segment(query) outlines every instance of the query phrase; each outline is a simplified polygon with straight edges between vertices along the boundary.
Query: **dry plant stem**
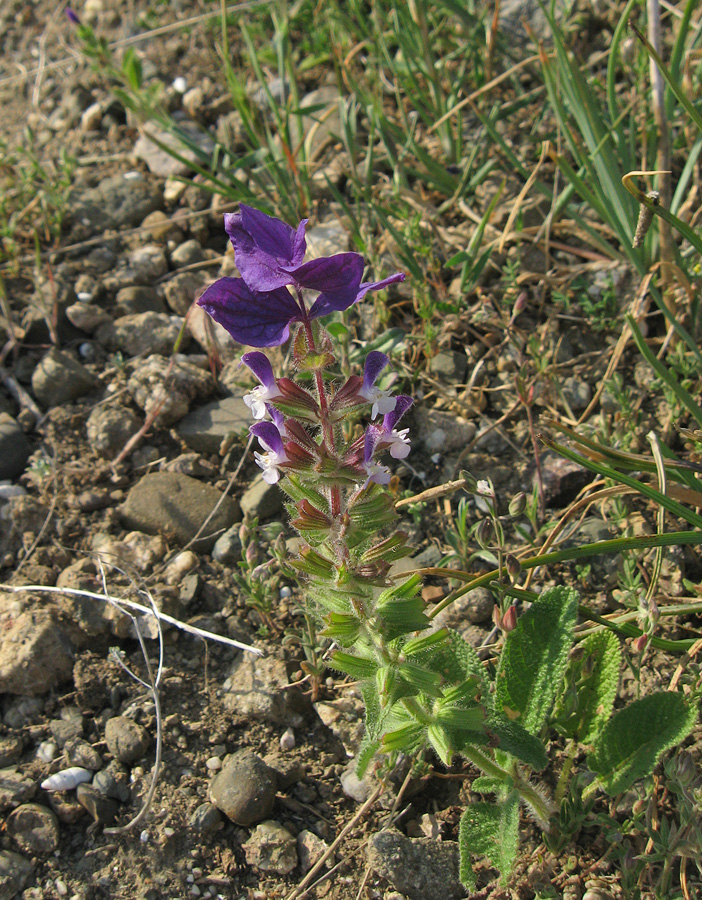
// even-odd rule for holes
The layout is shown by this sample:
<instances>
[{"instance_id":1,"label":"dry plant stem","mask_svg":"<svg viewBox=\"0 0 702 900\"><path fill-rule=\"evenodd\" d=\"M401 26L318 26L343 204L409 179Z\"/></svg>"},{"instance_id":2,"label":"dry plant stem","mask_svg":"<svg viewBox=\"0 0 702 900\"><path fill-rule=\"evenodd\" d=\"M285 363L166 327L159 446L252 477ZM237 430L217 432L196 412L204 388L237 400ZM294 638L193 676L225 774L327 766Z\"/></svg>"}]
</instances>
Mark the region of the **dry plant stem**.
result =
<instances>
[{"instance_id":1,"label":"dry plant stem","mask_svg":"<svg viewBox=\"0 0 702 900\"><path fill-rule=\"evenodd\" d=\"M625 325L610 358L607 368L590 403L580 417L576 424L579 425L586 421L596 407L603 391L617 367L631 336L629 328ZM644 302L648 295L648 287L653 275L652 271L643 278L636 295L631 305L631 313L638 325L644 316Z\"/></svg>"},{"instance_id":2,"label":"dry plant stem","mask_svg":"<svg viewBox=\"0 0 702 900\"><path fill-rule=\"evenodd\" d=\"M454 492L465 487L466 483L465 479L460 478L423 491L408 498L403 498L395 503L395 509L399 510L405 507L418 502L426 502Z\"/></svg>"},{"instance_id":3,"label":"dry plant stem","mask_svg":"<svg viewBox=\"0 0 702 900\"><path fill-rule=\"evenodd\" d=\"M158 610L154 610L139 603L123 598L116 599L104 594L77 589L59 588L40 585L25 585L19 586L0 584L0 590L16 593L25 593L29 592L63 594L86 597L109 603L119 608L123 605L144 615L151 616L162 622L170 624L179 629L206 640L210 640L250 652L258 656L263 656L263 650L227 637L213 633L185 623Z\"/></svg>"},{"instance_id":4,"label":"dry plant stem","mask_svg":"<svg viewBox=\"0 0 702 900\"><path fill-rule=\"evenodd\" d=\"M669 129L665 109L665 98L664 81L655 61L650 59L650 72L652 103L657 132L657 168L660 172L659 181L660 204L669 211L671 203L671 182L670 177L671 155ZM674 306L674 299L670 290L668 265L673 261L673 243L670 223L658 217L661 269L662 293L667 306L672 313ZM658 55L661 56L660 13L660 0L647 0L648 26L648 35L650 43Z\"/></svg>"},{"instance_id":5,"label":"dry plant stem","mask_svg":"<svg viewBox=\"0 0 702 900\"><path fill-rule=\"evenodd\" d=\"M122 826L103 829L105 834L114 835L123 834L131 830L144 821L150 810L158 782L162 760L163 738L162 715L159 690L163 667L164 646L162 628L157 614L158 610L150 593L147 593L148 598L157 623L159 647L159 662L156 676L154 676L147 650L139 623L135 617L130 615L140 646L148 676L150 682L146 683L127 668L119 657L116 657L129 674L148 689L154 702L156 721L156 747L155 758L151 774L151 782L140 811L129 822ZM104 590L107 592L106 574L101 561L99 563Z\"/></svg>"},{"instance_id":6,"label":"dry plant stem","mask_svg":"<svg viewBox=\"0 0 702 900\"><path fill-rule=\"evenodd\" d=\"M312 882L314 878L323 867L326 861L336 849L341 842L364 816L376 801L384 789L382 784L379 784L371 795L359 809L351 820L342 830L334 841L328 848L324 854L302 880L284 900L295 900L300 897L302 893Z\"/></svg>"}]
</instances>

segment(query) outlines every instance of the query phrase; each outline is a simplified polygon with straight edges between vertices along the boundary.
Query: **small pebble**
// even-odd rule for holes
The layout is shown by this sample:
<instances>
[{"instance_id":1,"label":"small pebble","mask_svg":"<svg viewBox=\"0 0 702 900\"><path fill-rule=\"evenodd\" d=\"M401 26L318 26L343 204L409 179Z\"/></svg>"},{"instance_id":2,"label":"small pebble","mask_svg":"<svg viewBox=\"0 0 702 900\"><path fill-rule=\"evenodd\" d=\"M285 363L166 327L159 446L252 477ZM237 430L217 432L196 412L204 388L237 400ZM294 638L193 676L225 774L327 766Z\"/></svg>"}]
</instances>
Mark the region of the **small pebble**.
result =
<instances>
[{"instance_id":1,"label":"small pebble","mask_svg":"<svg viewBox=\"0 0 702 900\"><path fill-rule=\"evenodd\" d=\"M147 830L143 830L140 834L139 838L142 843L147 843L150 839L150 834Z\"/></svg>"},{"instance_id":2,"label":"small pebble","mask_svg":"<svg viewBox=\"0 0 702 900\"><path fill-rule=\"evenodd\" d=\"M206 762L206 766L209 771L219 771L222 767L222 760L218 756L214 756L209 758Z\"/></svg>"},{"instance_id":3,"label":"small pebble","mask_svg":"<svg viewBox=\"0 0 702 900\"><path fill-rule=\"evenodd\" d=\"M187 81L183 76L178 76L172 81L172 86L177 93L184 94L187 89Z\"/></svg>"},{"instance_id":4,"label":"small pebble","mask_svg":"<svg viewBox=\"0 0 702 900\"><path fill-rule=\"evenodd\" d=\"M57 894L62 897L68 893L68 889L64 881L58 878L55 882L55 886Z\"/></svg>"},{"instance_id":5,"label":"small pebble","mask_svg":"<svg viewBox=\"0 0 702 900\"><path fill-rule=\"evenodd\" d=\"M283 586L280 590L280 599L289 599L292 595L292 589L288 586Z\"/></svg>"},{"instance_id":6,"label":"small pebble","mask_svg":"<svg viewBox=\"0 0 702 900\"><path fill-rule=\"evenodd\" d=\"M295 736L293 728L287 728L280 738L280 746L281 750L286 751L293 749L295 746Z\"/></svg>"}]
</instances>

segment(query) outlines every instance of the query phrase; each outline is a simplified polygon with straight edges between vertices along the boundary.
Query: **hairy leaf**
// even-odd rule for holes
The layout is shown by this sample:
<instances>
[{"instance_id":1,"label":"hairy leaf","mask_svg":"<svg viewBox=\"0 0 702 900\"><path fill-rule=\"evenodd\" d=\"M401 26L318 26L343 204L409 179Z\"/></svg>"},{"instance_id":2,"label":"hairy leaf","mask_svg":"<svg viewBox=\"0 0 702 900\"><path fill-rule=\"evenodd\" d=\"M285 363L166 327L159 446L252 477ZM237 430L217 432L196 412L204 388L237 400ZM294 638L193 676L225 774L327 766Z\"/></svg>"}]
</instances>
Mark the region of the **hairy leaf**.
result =
<instances>
[{"instance_id":1,"label":"hairy leaf","mask_svg":"<svg viewBox=\"0 0 702 900\"><path fill-rule=\"evenodd\" d=\"M494 734L499 741L499 750L506 752L528 765L537 772L543 769L549 764L546 749L540 739L528 731L520 724L505 717L494 715L488 722L487 728L488 732Z\"/></svg>"},{"instance_id":2,"label":"hairy leaf","mask_svg":"<svg viewBox=\"0 0 702 900\"><path fill-rule=\"evenodd\" d=\"M499 870L504 882L511 871L518 849L519 804L517 792L512 791L497 804L482 802L469 804L461 819L459 831L460 875L461 881L468 890L475 890L476 879L471 862L471 856L487 856L491 863Z\"/></svg>"},{"instance_id":3,"label":"hairy leaf","mask_svg":"<svg viewBox=\"0 0 702 900\"><path fill-rule=\"evenodd\" d=\"M592 752L588 757L588 765L598 776L605 791L613 796L625 791L636 781L652 772L659 758L665 751L678 744L690 733L697 720L697 710L687 702L682 694L673 692L658 692L636 701L615 713L596 738Z\"/></svg>"},{"instance_id":4,"label":"hairy leaf","mask_svg":"<svg viewBox=\"0 0 702 900\"><path fill-rule=\"evenodd\" d=\"M580 677L577 683L577 706L574 713L563 725L564 732L581 742L587 744L592 743L611 715L618 688L621 660L621 653L618 639L611 631L605 630L587 636L579 646L585 654L576 664L580 670Z\"/></svg>"},{"instance_id":5,"label":"hairy leaf","mask_svg":"<svg viewBox=\"0 0 702 900\"><path fill-rule=\"evenodd\" d=\"M496 678L495 707L511 720L517 721L533 734L537 733L545 723L559 691L573 638L573 630L577 613L577 592L567 586L558 586L545 591L519 619L514 630L507 635Z\"/></svg>"}]
</instances>

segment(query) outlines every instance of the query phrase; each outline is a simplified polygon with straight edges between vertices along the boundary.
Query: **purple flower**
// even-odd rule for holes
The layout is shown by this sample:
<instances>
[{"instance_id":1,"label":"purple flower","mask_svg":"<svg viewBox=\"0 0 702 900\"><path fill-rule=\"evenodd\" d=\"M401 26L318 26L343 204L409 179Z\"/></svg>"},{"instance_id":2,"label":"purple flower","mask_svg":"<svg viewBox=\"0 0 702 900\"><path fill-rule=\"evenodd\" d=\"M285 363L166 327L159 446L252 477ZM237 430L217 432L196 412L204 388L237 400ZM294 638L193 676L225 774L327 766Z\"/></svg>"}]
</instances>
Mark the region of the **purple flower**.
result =
<instances>
[{"instance_id":1,"label":"purple flower","mask_svg":"<svg viewBox=\"0 0 702 900\"><path fill-rule=\"evenodd\" d=\"M302 264L306 247L304 219L296 229L241 203L239 214L225 214L225 228L234 246L236 263L243 278L222 278L207 289L197 303L239 343L260 347L279 345L288 340L291 324L296 321L308 321L338 311L343 311L361 299L368 291L380 289L392 283L404 280L404 274L396 273L378 282L362 282L363 259L358 253L343 253ZM320 293L309 311L306 307L302 297L302 290L311 290ZM296 297L289 292L287 285L293 286Z\"/></svg>"},{"instance_id":2,"label":"purple flower","mask_svg":"<svg viewBox=\"0 0 702 900\"><path fill-rule=\"evenodd\" d=\"M263 480L269 484L275 484L280 478L279 466L289 460L287 456L281 435L276 425L271 422L259 422L250 427L249 432L256 437L263 448L266 452L255 451L254 455L257 463L263 471Z\"/></svg>"},{"instance_id":3,"label":"purple flower","mask_svg":"<svg viewBox=\"0 0 702 900\"><path fill-rule=\"evenodd\" d=\"M302 317L301 309L285 287L266 293L251 292L242 278L223 277L209 287L196 302L239 343L257 347L275 346L284 343L289 337L289 325Z\"/></svg>"},{"instance_id":4,"label":"purple flower","mask_svg":"<svg viewBox=\"0 0 702 900\"><path fill-rule=\"evenodd\" d=\"M263 353L257 351L242 355L242 360L251 370L261 383L250 392L243 397L244 402L250 409L255 419L263 419L266 414L267 401L277 398L281 396L275 379L270 361Z\"/></svg>"},{"instance_id":5,"label":"purple flower","mask_svg":"<svg viewBox=\"0 0 702 900\"><path fill-rule=\"evenodd\" d=\"M371 351L367 356L365 361L363 383L357 394L367 401L372 403L371 418L375 418L380 413L384 415L389 413L395 408L396 398L391 396L387 391L376 388L375 382L383 369L387 366L389 359L386 355L378 351Z\"/></svg>"},{"instance_id":6,"label":"purple flower","mask_svg":"<svg viewBox=\"0 0 702 900\"><path fill-rule=\"evenodd\" d=\"M406 395L399 395L395 398L396 402L394 409L384 416L379 444L382 449L388 449L392 457L396 459L405 459L410 452L409 427L398 431L395 427L398 421L411 406L413 402L412 398Z\"/></svg>"},{"instance_id":7,"label":"purple flower","mask_svg":"<svg viewBox=\"0 0 702 900\"><path fill-rule=\"evenodd\" d=\"M382 429L371 424L366 431L364 443L364 458L363 467L368 475L363 487L366 488L370 482L374 482L380 485L386 485L390 482L392 475L388 467L374 461L373 457L383 435Z\"/></svg>"},{"instance_id":8,"label":"purple flower","mask_svg":"<svg viewBox=\"0 0 702 900\"><path fill-rule=\"evenodd\" d=\"M76 13L69 6L65 10L65 14L67 17L74 25L78 26L82 25L80 19Z\"/></svg>"},{"instance_id":9,"label":"purple flower","mask_svg":"<svg viewBox=\"0 0 702 900\"><path fill-rule=\"evenodd\" d=\"M305 229L308 219L302 220L296 230L280 221L242 203L238 214L224 214L224 226L235 250L237 266L246 284L254 291L268 292L292 283L290 272L301 264L306 250Z\"/></svg>"}]
</instances>

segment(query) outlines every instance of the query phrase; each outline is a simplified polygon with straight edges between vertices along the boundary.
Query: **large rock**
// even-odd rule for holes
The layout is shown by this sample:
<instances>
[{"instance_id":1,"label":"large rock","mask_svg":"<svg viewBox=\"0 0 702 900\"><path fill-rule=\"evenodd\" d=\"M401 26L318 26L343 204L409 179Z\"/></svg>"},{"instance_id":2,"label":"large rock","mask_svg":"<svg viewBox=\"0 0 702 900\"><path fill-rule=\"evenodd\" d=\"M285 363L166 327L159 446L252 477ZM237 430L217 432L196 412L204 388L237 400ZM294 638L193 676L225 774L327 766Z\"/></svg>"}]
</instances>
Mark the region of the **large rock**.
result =
<instances>
[{"instance_id":1,"label":"large rock","mask_svg":"<svg viewBox=\"0 0 702 900\"><path fill-rule=\"evenodd\" d=\"M33 865L29 860L20 854L3 849L0 853L0 900L12 900L19 895L33 874Z\"/></svg>"},{"instance_id":2,"label":"large rock","mask_svg":"<svg viewBox=\"0 0 702 900\"><path fill-rule=\"evenodd\" d=\"M71 646L49 611L36 609L22 612L11 621L4 631L0 645L0 692L33 696L43 694L72 677L73 655Z\"/></svg>"},{"instance_id":3,"label":"large rock","mask_svg":"<svg viewBox=\"0 0 702 900\"><path fill-rule=\"evenodd\" d=\"M116 319L112 325L100 330L100 340L124 352L129 356L160 354L166 357L172 352L182 326L182 319L163 313L149 311L128 315Z\"/></svg>"},{"instance_id":4,"label":"large rock","mask_svg":"<svg viewBox=\"0 0 702 900\"><path fill-rule=\"evenodd\" d=\"M392 829L388 829L372 836L368 845L367 857L370 868L385 879L397 890L406 895L409 900L459 900L467 895L459 880L459 852L457 843L450 841L435 841L427 838L411 839Z\"/></svg>"},{"instance_id":5,"label":"large rock","mask_svg":"<svg viewBox=\"0 0 702 900\"><path fill-rule=\"evenodd\" d=\"M191 477L177 473L160 472L145 475L130 491L126 500L120 511L122 519L127 527L150 534L160 534L175 545L183 545L190 541L219 503L217 510L205 527L203 535L195 544L195 549L209 552L213 546L218 533L227 529L241 518L241 513L236 503L229 496L223 499L220 491Z\"/></svg>"},{"instance_id":6,"label":"large rock","mask_svg":"<svg viewBox=\"0 0 702 900\"><path fill-rule=\"evenodd\" d=\"M273 809L277 787L276 773L264 763L259 757L248 750L242 750L228 758L210 786L210 798L213 804L232 821L241 826L250 826L267 818Z\"/></svg>"},{"instance_id":7,"label":"large rock","mask_svg":"<svg viewBox=\"0 0 702 900\"><path fill-rule=\"evenodd\" d=\"M279 875L287 875L298 865L297 844L295 837L283 826L277 822L269 820L261 823L254 831L249 839L243 845L247 863L261 871Z\"/></svg>"},{"instance_id":8,"label":"large rock","mask_svg":"<svg viewBox=\"0 0 702 900\"><path fill-rule=\"evenodd\" d=\"M52 348L39 363L32 376L32 389L37 400L46 408L51 408L76 399L94 390L99 384L98 380L82 365L72 358L68 353Z\"/></svg>"},{"instance_id":9,"label":"large rock","mask_svg":"<svg viewBox=\"0 0 702 900\"><path fill-rule=\"evenodd\" d=\"M283 661L273 656L259 657L249 653L242 653L233 663L230 673L223 686L226 692L223 699L225 707L233 713L254 718L267 720L283 726L297 725L301 721L300 716L305 707L302 695L297 690L288 690L288 675Z\"/></svg>"},{"instance_id":10,"label":"large rock","mask_svg":"<svg viewBox=\"0 0 702 900\"><path fill-rule=\"evenodd\" d=\"M23 472L30 452L29 442L18 423L7 413L0 413L0 480L13 480Z\"/></svg>"},{"instance_id":11,"label":"large rock","mask_svg":"<svg viewBox=\"0 0 702 900\"><path fill-rule=\"evenodd\" d=\"M214 381L211 374L184 360L178 360L171 365L171 361L162 356L155 354L142 361L128 380L128 388L136 404L148 415L158 410L154 423L157 428L171 425L183 418L188 413L191 402L208 397L214 389Z\"/></svg>"},{"instance_id":12,"label":"large rock","mask_svg":"<svg viewBox=\"0 0 702 900\"><path fill-rule=\"evenodd\" d=\"M163 177L190 174L191 166L177 159L151 140L145 135L141 135L136 142L133 149L134 155L143 160L151 172L155 175ZM211 153L214 148L214 142L208 134L194 122L183 121L178 123L179 130L184 133L189 141L195 144L206 153ZM183 159L194 162L198 160L198 155L184 143L168 132L161 130L156 130L154 135L160 143L171 148Z\"/></svg>"},{"instance_id":13,"label":"large rock","mask_svg":"<svg viewBox=\"0 0 702 900\"><path fill-rule=\"evenodd\" d=\"M83 239L108 229L138 226L148 214L160 208L162 201L158 189L140 178L127 178L121 175L105 178L96 187L80 193L76 192L71 196L70 206L71 212L71 239Z\"/></svg>"},{"instance_id":14,"label":"large rock","mask_svg":"<svg viewBox=\"0 0 702 900\"><path fill-rule=\"evenodd\" d=\"M217 454L224 439L233 434L238 435L246 433L252 421L251 411L240 397L230 396L198 408L189 413L177 426L177 433L192 450L205 454Z\"/></svg>"}]
</instances>

